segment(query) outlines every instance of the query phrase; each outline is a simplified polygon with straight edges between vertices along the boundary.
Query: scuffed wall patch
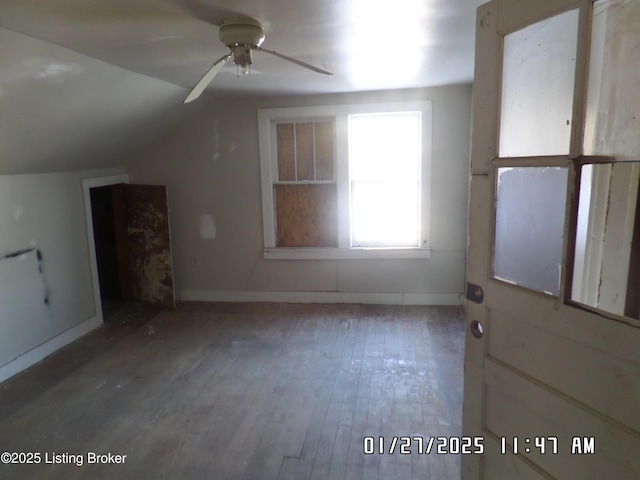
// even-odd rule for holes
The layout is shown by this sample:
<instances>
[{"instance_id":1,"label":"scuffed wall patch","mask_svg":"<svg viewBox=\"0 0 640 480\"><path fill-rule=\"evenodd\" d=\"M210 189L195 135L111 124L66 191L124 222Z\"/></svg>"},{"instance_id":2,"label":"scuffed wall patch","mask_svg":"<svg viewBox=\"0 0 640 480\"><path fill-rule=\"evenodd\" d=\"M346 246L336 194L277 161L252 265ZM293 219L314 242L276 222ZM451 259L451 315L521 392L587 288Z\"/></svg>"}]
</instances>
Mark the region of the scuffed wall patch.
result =
<instances>
[{"instance_id":1,"label":"scuffed wall patch","mask_svg":"<svg viewBox=\"0 0 640 480\"><path fill-rule=\"evenodd\" d=\"M55 319L54 310L51 304L47 286L45 281L43 255L37 248L25 248L13 252L0 254L0 368L32 349L44 340L40 333L50 331L52 323Z\"/></svg>"},{"instance_id":2,"label":"scuffed wall patch","mask_svg":"<svg viewBox=\"0 0 640 480\"><path fill-rule=\"evenodd\" d=\"M13 215L16 220L18 220L23 216L24 212L24 211L23 207L16 205L13 209Z\"/></svg>"},{"instance_id":3,"label":"scuffed wall patch","mask_svg":"<svg viewBox=\"0 0 640 480\"><path fill-rule=\"evenodd\" d=\"M200 214L200 235L202 239L216 239L216 226L214 217L210 214Z\"/></svg>"},{"instance_id":4,"label":"scuffed wall patch","mask_svg":"<svg viewBox=\"0 0 640 480\"><path fill-rule=\"evenodd\" d=\"M47 286L46 281L44 277L43 266L43 257L41 251L37 248L33 247L31 248L23 249L3 255L0 259L0 262L11 259L24 258L29 254L35 254L37 259L38 267L38 271L40 275L43 287L43 300L46 305L49 305L50 300L49 295L49 290Z\"/></svg>"}]
</instances>

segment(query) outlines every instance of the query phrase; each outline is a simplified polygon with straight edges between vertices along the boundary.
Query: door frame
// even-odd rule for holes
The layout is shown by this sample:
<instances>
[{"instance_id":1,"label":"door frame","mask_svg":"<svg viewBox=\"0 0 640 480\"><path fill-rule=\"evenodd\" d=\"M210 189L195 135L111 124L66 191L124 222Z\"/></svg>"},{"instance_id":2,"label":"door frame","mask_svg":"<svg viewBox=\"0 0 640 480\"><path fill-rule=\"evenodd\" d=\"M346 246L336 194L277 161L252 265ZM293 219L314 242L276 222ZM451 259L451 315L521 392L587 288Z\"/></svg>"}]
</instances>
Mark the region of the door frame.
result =
<instances>
[{"instance_id":1,"label":"door frame","mask_svg":"<svg viewBox=\"0 0 640 480\"><path fill-rule=\"evenodd\" d=\"M82 179L82 184L84 200L87 235L94 300L95 314L98 318L100 323L104 322L100 289L95 243L93 223L93 214L91 204L91 195L90 190L93 188L126 183L130 183L129 174L125 173L100 177L93 177Z\"/></svg>"}]
</instances>

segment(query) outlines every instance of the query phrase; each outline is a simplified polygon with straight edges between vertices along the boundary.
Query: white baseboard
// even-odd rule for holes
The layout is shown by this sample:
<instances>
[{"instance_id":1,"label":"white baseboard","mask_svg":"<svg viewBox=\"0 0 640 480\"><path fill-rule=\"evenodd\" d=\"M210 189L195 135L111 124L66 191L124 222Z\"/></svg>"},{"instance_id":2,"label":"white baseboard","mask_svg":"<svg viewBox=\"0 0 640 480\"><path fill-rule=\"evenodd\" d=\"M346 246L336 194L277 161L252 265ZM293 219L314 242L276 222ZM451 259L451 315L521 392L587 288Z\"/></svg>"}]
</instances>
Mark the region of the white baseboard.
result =
<instances>
[{"instance_id":1,"label":"white baseboard","mask_svg":"<svg viewBox=\"0 0 640 480\"><path fill-rule=\"evenodd\" d=\"M343 303L366 304L404 305L463 305L463 294L396 293L363 293L341 292L310 292L280 291L183 291L178 294L179 301L243 302L272 302L295 303Z\"/></svg>"},{"instance_id":2,"label":"white baseboard","mask_svg":"<svg viewBox=\"0 0 640 480\"><path fill-rule=\"evenodd\" d=\"M98 314L67 330L62 333L5 364L0 367L0 383L27 369L63 347L93 330L103 323L102 314Z\"/></svg>"}]
</instances>

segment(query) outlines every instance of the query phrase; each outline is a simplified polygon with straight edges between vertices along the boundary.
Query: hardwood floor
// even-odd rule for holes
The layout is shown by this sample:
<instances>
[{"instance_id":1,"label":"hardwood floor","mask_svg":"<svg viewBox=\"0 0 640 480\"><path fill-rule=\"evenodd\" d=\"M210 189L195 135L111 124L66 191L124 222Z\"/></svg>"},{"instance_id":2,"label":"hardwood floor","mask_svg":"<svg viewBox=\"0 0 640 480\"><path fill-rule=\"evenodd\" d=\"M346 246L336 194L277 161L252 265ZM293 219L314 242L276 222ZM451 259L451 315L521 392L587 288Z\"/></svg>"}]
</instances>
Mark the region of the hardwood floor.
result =
<instances>
[{"instance_id":1,"label":"hardwood floor","mask_svg":"<svg viewBox=\"0 0 640 480\"><path fill-rule=\"evenodd\" d=\"M400 442L389 455L394 436L424 437L461 435L461 423L465 316L461 308L344 305L239 304L183 303L174 311L157 312L140 322L106 325L27 371L0 385L0 451L39 453L41 463L28 465L0 465L0 479L256 479L382 479L459 479L459 456L417 453L418 439L412 439L411 454L399 454ZM89 453L126 455L122 464L88 464ZM364 437L372 437L367 447L377 450L382 436L386 453L363 454ZM54 459L76 463L45 463Z\"/></svg>"}]
</instances>

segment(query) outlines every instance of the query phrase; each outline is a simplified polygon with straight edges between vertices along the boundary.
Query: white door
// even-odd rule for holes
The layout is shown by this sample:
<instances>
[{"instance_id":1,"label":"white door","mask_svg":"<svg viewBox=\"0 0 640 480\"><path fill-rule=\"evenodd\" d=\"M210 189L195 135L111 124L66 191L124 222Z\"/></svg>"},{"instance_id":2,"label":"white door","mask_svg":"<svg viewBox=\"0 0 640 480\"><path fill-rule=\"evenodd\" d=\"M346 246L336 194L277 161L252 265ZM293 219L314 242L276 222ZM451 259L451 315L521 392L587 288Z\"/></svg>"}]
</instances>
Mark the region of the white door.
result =
<instances>
[{"instance_id":1,"label":"white door","mask_svg":"<svg viewBox=\"0 0 640 480\"><path fill-rule=\"evenodd\" d=\"M462 479L561 479L640 479L640 322L638 312L640 273L640 230L638 184L640 153L640 0L494 0L478 9L474 92L467 301L468 332L466 344L463 435L477 437L473 452L462 457Z\"/></svg>"}]
</instances>

